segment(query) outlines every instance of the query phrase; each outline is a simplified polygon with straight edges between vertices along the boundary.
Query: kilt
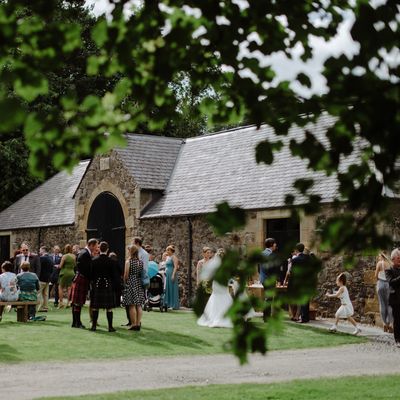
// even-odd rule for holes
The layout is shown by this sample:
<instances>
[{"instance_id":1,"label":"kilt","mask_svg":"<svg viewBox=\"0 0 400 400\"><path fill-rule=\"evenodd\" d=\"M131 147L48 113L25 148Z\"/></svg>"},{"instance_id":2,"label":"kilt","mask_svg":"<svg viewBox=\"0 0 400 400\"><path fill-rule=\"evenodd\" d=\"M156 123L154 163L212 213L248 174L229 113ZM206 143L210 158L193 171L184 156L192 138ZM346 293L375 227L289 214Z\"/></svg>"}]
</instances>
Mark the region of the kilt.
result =
<instances>
[{"instance_id":1,"label":"kilt","mask_svg":"<svg viewBox=\"0 0 400 400\"><path fill-rule=\"evenodd\" d=\"M92 284L90 295L90 304L91 308L98 309L110 309L115 307L115 295L112 284L111 280L107 278L103 277L98 277Z\"/></svg>"},{"instance_id":2,"label":"kilt","mask_svg":"<svg viewBox=\"0 0 400 400\"><path fill-rule=\"evenodd\" d=\"M89 287L89 280L84 276L80 274L78 274L74 279L71 290L70 299L72 304L83 306L85 304L88 291Z\"/></svg>"}]
</instances>

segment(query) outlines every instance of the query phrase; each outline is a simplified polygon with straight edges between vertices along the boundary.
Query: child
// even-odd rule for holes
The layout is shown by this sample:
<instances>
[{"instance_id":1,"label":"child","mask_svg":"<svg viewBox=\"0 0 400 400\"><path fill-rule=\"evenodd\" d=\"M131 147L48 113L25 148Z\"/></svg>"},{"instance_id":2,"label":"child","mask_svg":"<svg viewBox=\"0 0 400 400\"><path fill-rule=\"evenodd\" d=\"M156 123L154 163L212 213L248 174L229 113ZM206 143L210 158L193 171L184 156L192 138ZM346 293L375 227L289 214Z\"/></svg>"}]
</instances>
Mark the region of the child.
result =
<instances>
[{"instance_id":1,"label":"child","mask_svg":"<svg viewBox=\"0 0 400 400\"><path fill-rule=\"evenodd\" d=\"M358 335L361 331L356 322L352 317L354 310L349 295L346 285L346 275L342 272L337 278L336 283L339 287L338 291L332 294L326 293L326 296L330 298L339 298L341 301L341 305L337 311L335 315L336 318L335 322L331 328L328 330L332 332L337 332L337 325L340 319L348 319L355 328L352 335Z\"/></svg>"}]
</instances>

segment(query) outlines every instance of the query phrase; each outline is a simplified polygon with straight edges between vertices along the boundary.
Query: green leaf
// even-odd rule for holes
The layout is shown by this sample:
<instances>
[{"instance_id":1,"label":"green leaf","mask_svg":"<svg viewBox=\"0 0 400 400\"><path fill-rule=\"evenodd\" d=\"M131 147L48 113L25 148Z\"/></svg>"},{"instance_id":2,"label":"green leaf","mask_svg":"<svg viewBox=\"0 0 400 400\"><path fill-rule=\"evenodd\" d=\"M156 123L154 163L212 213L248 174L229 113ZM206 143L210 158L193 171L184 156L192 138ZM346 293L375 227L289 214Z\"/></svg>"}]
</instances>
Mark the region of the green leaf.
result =
<instances>
[{"instance_id":1,"label":"green leaf","mask_svg":"<svg viewBox=\"0 0 400 400\"><path fill-rule=\"evenodd\" d=\"M213 213L207 215L207 220L213 227L217 235L223 235L229 232L232 232L236 229L240 228L245 225L246 221L246 214L244 210L240 208L236 207L230 207L226 201L217 205L217 211Z\"/></svg>"},{"instance_id":2,"label":"green leaf","mask_svg":"<svg viewBox=\"0 0 400 400\"><path fill-rule=\"evenodd\" d=\"M303 73L299 73L296 78L300 84L308 88L311 88L312 84L310 79L307 75Z\"/></svg>"},{"instance_id":3,"label":"green leaf","mask_svg":"<svg viewBox=\"0 0 400 400\"><path fill-rule=\"evenodd\" d=\"M30 113L27 117L25 121L24 128L24 132L27 138L33 137L39 132L43 129L43 123L39 116L35 113Z\"/></svg>"},{"instance_id":4,"label":"green leaf","mask_svg":"<svg viewBox=\"0 0 400 400\"><path fill-rule=\"evenodd\" d=\"M15 99L2 99L0 102L0 131L7 132L16 129L23 124L26 116L26 113L19 102Z\"/></svg>"},{"instance_id":5,"label":"green leaf","mask_svg":"<svg viewBox=\"0 0 400 400\"><path fill-rule=\"evenodd\" d=\"M262 162L266 164L272 164L274 159L273 152L275 151L279 151L283 146L283 145L282 141L272 142L271 142L267 140L260 142L256 147L256 162L258 163Z\"/></svg>"},{"instance_id":6,"label":"green leaf","mask_svg":"<svg viewBox=\"0 0 400 400\"><path fill-rule=\"evenodd\" d=\"M69 25L64 25L62 28L64 32L65 40L64 44L62 48L62 49L64 53L68 53L80 48L81 44L81 30L79 25L77 24L67 24Z\"/></svg>"},{"instance_id":7,"label":"green leaf","mask_svg":"<svg viewBox=\"0 0 400 400\"><path fill-rule=\"evenodd\" d=\"M303 194L305 194L308 190L312 188L314 181L313 179L301 178L303 179L298 179L294 182L293 186Z\"/></svg>"},{"instance_id":8,"label":"green leaf","mask_svg":"<svg viewBox=\"0 0 400 400\"><path fill-rule=\"evenodd\" d=\"M31 102L41 95L46 95L49 89L48 85L48 81L41 73L31 69L29 70L27 69L23 71L19 71L20 73L18 77L14 82L14 89L16 93L26 101Z\"/></svg>"},{"instance_id":9,"label":"green leaf","mask_svg":"<svg viewBox=\"0 0 400 400\"><path fill-rule=\"evenodd\" d=\"M102 16L97 22L95 26L92 29L91 34L92 38L97 45L97 46L101 47L107 42L108 38L108 25L106 19Z\"/></svg>"}]
</instances>

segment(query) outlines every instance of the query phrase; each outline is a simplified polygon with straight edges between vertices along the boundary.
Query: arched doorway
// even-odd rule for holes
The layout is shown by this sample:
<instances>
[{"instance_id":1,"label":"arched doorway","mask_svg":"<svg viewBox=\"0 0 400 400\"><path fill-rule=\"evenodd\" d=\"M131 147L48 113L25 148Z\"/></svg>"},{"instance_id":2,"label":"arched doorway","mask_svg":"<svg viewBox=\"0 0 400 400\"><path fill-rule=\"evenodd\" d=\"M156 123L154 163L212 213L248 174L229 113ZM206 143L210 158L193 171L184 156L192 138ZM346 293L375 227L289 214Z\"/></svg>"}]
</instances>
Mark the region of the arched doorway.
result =
<instances>
[{"instance_id":1,"label":"arched doorway","mask_svg":"<svg viewBox=\"0 0 400 400\"><path fill-rule=\"evenodd\" d=\"M122 269L125 261L125 223L123 211L119 201L111 192L103 192L96 197L90 209L87 224L87 239L92 238L96 238L102 241L108 242L111 252L115 252L118 256L119 264Z\"/></svg>"}]
</instances>

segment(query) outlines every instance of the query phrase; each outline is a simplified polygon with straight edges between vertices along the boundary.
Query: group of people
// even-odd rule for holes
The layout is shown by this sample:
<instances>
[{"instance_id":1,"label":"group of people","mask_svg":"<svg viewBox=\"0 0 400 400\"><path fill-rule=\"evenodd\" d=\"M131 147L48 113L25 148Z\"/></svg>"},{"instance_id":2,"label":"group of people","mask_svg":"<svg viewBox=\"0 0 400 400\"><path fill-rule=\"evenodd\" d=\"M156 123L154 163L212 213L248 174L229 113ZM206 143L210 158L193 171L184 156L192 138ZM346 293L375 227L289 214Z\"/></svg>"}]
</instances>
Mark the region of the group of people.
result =
<instances>
[{"instance_id":1,"label":"group of people","mask_svg":"<svg viewBox=\"0 0 400 400\"><path fill-rule=\"evenodd\" d=\"M390 260L383 251L379 254L375 270L375 277L377 280L376 289L378 297L380 313L383 325L384 332L393 333L396 346L400 348L400 248L395 248L391 253ZM340 319L348 319L355 327L355 334L359 333L360 330L352 316L354 311L346 285L346 274L342 273L337 278L336 284L340 288L335 292L325 294L331 298L340 298L341 304L335 315L336 319L334 324L329 330L335 332L337 329L337 325Z\"/></svg>"},{"instance_id":2,"label":"group of people","mask_svg":"<svg viewBox=\"0 0 400 400\"><path fill-rule=\"evenodd\" d=\"M105 309L108 322L108 330L114 333L113 320L113 309L122 305L125 306L129 329L139 331L141 327L142 308L146 298L146 288L149 280L147 275L149 264L153 267L158 268L151 246L142 247L142 239L136 236L128 250L129 256L124 266L120 268L116 253L110 253L108 243L99 241L91 238L83 249L66 244L64 254L60 253L58 245L54 249L54 253L49 255L46 246L40 247L40 256L30 252L28 244L23 242L17 255L11 260L3 263L0 278L0 300L5 301L27 300L39 302L38 310L46 312L48 308L49 289L50 283L54 287L55 303L60 308L64 307L63 300L63 295L65 291L72 311L72 328L85 328L81 320L81 311L88 298L90 299L91 330L96 331L99 309ZM175 253L175 246L169 245L163 255L159 266L165 271L165 284L164 307L179 309L179 290L178 277L179 261ZM29 320L35 320L36 306L29 306ZM0 309L0 319L4 310ZM57 279L53 280L56 272Z\"/></svg>"},{"instance_id":3,"label":"group of people","mask_svg":"<svg viewBox=\"0 0 400 400\"><path fill-rule=\"evenodd\" d=\"M55 246L51 255L45 245L41 247L38 255L31 252L27 243L22 244L18 253L9 261L5 261L1 266L0 285L0 301L38 301L37 311L47 312L51 287L53 290L55 300L54 304L60 308L64 307L63 299L65 291L72 310L72 328L85 328L81 321L82 306L86 303L89 294L90 302L91 330L96 331L100 308L106 310L109 331L114 333L113 320L113 309L122 305L126 310L128 329L139 331L141 327L142 310L146 299L147 276L149 263L153 263L158 268L151 246L142 246L142 239L136 236L128 250L129 256L123 268L119 266L116 253L109 253L108 243L90 239L84 249L80 249L78 245L66 245L62 255L59 246ZM380 310L384 332L393 332L396 343L400 348L400 249L394 249L389 259L382 251L378 258L375 273ZM211 295L202 316L198 321L199 325L215 327L232 327L231 320L225 316L233 301L228 285L221 285L211 279L219 265L225 252L221 248L215 253L210 247L203 247L203 259L198 262L196 270L196 282L198 287L204 285L205 290L209 287ZM302 242L297 244L292 255L287 261L287 266L283 281L279 262L280 258L275 256L277 251L277 244L274 238L266 238L263 254L265 261L259 268L259 281L268 286L272 281L284 288L290 293L293 289L293 278L303 266L310 262L311 256ZM179 309L179 299L178 270L180 262L175 253L175 247L170 244L163 253L159 268L165 272L164 306L168 308ZM325 293L328 298L338 298L341 304L335 315L336 319L330 331L336 331L340 319L347 319L355 326L354 335L360 334L360 329L353 317L354 309L346 286L347 277L345 272L337 277L336 284L339 290ZM309 303L299 305L289 304L289 315L293 321L304 323L309 322ZM36 313L36 306L29 306L29 318L34 320ZM264 308L264 321L271 314L271 307ZM0 307L0 321L4 308Z\"/></svg>"}]
</instances>

